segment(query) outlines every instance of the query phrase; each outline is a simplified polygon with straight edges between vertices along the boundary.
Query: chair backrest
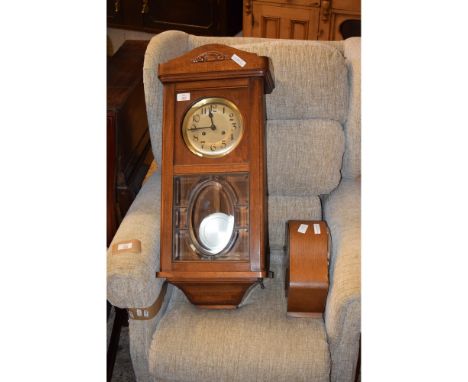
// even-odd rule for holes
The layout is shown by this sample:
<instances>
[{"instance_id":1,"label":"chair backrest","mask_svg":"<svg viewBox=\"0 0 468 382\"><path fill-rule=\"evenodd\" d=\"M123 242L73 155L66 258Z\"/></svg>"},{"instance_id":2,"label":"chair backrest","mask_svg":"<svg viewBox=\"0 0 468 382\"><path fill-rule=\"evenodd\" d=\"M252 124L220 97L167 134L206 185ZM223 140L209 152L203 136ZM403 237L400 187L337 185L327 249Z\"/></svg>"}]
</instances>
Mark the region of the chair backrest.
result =
<instances>
[{"instance_id":1,"label":"chair backrest","mask_svg":"<svg viewBox=\"0 0 468 382\"><path fill-rule=\"evenodd\" d=\"M342 177L355 177L359 175L360 149L360 135L354 130L360 130L360 113L360 103L352 82L360 79L353 75L353 63L345 57L348 42L328 42L262 39L254 38L218 38L187 35L182 32L169 32L178 34L179 46L185 44L183 50L188 51L198 46L214 42L270 57L273 63L275 82L275 90L266 97L267 119L267 159L270 247L275 250L285 246L285 222L290 219L322 219L320 195L328 194L337 187ZM160 126L154 126L151 132L153 142L161 139ZM347 131L348 120L351 124L351 132ZM160 153L155 152L155 158L160 157Z\"/></svg>"}]
</instances>

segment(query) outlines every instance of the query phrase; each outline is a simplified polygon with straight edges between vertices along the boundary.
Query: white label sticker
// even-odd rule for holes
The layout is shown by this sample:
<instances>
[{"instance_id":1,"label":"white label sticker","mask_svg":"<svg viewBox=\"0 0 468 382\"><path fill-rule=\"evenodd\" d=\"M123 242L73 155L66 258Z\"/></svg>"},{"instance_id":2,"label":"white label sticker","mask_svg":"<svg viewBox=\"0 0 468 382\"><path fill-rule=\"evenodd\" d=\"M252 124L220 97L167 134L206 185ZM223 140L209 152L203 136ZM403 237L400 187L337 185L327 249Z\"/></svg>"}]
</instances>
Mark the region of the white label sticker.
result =
<instances>
[{"instance_id":1,"label":"white label sticker","mask_svg":"<svg viewBox=\"0 0 468 382\"><path fill-rule=\"evenodd\" d=\"M235 54L233 54L231 58L234 61L240 66L243 67L246 65L246 61L245 61L241 58Z\"/></svg>"},{"instance_id":2,"label":"white label sticker","mask_svg":"<svg viewBox=\"0 0 468 382\"><path fill-rule=\"evenodd\" d=\"M298 232L304 234L305 234L308 228L308 225L306 224L301 224L298 229Z\"/></svg>"},{"instance_id":3,"label":"white label sticker","mask_svg":"<svg viewBox=\"0 0 468 382\"><path fill-rule=\"evenodd\" d=\"M189 101L190 99L190 93L178 93L177 96L177 101Z\"/></svg>"},{"instance_id":4,"label":"white label sticker","mask_svg":"<svg viewBox=\"0 0 468 382\"><path fill-rule=\"evenodd\" d=\"M143 313L144 317L149 317L149 312L146 310L144 310L144 315Z\"/></svg>"},{"instance_id":5,"label":"white label sticker","mask_svg":"<svg viewBox=\"0 0 468 382\"><path fill-rule=\"evenodd\" d=\"M314 232L317 235L321 233L320 226L319 224L313 224Z\"/></svg>"},{"instance_id":6,"label":"white label sticker","mask_svg":"<svg viewBox=\"0 0 468 382\"><path fill-rule=\"evenodd\" d=\"M139 309L137 309L137 315L139 318L142 314L142 311Z\"/></svg>"},{"instance_id":7,"label":"white label sticker","mask_svg":"<svg viewBox=\"0 0 468 382\"><path fill-rule=\"evenodd\" d=\"M132 247L132 242L127 242L129 243L124 243L118 244L117 250L122 250L131 249Z\"/></svg>"}]
</instances>

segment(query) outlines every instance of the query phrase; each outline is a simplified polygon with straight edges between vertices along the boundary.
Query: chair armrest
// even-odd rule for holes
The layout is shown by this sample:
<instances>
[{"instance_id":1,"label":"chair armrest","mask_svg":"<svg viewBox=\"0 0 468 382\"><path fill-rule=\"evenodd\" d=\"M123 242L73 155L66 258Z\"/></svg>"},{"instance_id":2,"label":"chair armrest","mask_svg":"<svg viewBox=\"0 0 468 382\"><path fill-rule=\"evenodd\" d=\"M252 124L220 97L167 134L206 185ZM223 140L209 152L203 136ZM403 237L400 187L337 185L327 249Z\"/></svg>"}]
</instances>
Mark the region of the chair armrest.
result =
<instances>
[{"instance_id":1,"label":"chair armrest","mask_svg":"<svg viewBox=\"0 0 468 382\"><path fill-rule=\"evenodd\" d=\"M160 173L156 172L145 182L118 229L107 252L107 298L114 305L121 308L141 308L151 306L159 295L164 280L156 279L155 272L159 270L160 230ZM137 254L112 254L111 247L115 243L132 239L137 239L141 241L141 252Z\"/></svg>"},{"instance_id":2,"label":"chair armrest","mask_svg":"<svg viewBox=\"0 0 468 382\"><path fill-rule=\"evenodd\" d=\"M361 288L360 265L361 260L360 251L360 178L355 179L343 179L338 187L329 196L324 202L324 216L329 226L332 239L332 247L330 263L330 287L325 314L325 321L326 329L329 340L332 358L332 381L340 380L352 380L355 370L358 354L361 323Z\"/></svg>"},{"instance_id":3,"label":"chair armrest","mask_svg":"<svg viewBox=\"0 0 468 382\"><path fill-rule=\"evenodd\" d=\"M360 176L361 170L361 57L361 39L354 37L343 41L344 49L344 54L346 59L348 70L348 78L350 90L349 99L349 107L347 119L344 125L344 129L346 145L346 149L343 158L342 174L343 178L352 179Z\"/></svg>"}]
</instances>

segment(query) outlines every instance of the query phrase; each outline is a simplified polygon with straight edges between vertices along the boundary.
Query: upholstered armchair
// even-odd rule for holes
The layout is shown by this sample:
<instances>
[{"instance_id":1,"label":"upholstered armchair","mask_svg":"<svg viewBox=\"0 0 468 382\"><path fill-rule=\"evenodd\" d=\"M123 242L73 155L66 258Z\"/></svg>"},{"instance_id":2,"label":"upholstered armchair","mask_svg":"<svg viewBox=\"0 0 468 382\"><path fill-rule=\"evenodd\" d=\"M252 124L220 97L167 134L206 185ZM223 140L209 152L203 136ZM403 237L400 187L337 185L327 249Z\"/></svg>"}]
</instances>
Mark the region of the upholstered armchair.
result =
<instances>
[{"instance_id":1,"label":"upholstered armchair","mask_svg":"<svg viewBox=\"0 0 468 382\"><path fill-rule=\"evenodd\" d=\"M227 382L270 381L354 381L359 350L361 301L360 296L360 38L354 38L337 42L199 37L176 31L170 31L154 36L147 49L143 70L147 109L154 158L160 164L161 154L162 86L157 77L158 64L178 56L198 46L210 43L221 43L269 57L273 60L276 86L272 94L266 96L267 120L267 155L270 268L276 276L264 280L264 288L256 287L236 310L204 310L191 305L180 290L173 286L163 287L164 280L155 277L159 264L160 206L160 170L156 171L144 185L127 214L114 238L113 243L134 239L141 240L141 253L114 255L108 251L108 299L113 305L128 309L150 307L157 301L161 308L153 318L146 320L130 319L130 350L135 373L139 381ZM285 226L289 219L326 220L330 229L332 244L329 267L330 287L323 319L287 317L284 287L285 261Z\"/></svg>"}]
</instances>

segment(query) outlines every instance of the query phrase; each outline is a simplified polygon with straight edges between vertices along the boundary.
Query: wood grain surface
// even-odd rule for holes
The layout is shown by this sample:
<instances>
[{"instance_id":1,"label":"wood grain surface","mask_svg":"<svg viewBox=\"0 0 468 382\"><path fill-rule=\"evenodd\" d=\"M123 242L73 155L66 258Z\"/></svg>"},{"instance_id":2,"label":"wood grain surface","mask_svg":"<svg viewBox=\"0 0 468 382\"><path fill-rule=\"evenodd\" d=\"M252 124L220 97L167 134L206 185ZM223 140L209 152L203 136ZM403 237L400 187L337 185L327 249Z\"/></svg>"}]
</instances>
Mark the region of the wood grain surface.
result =
<instances>
[{"instance_id":1,"label":"wood grain surface","mask_svg":"<svg viewBox=\"0 0 468 382\"><path fill-rule=\"evenodd\" d=\"M288 315L299 317L320 317L324 313L329 284L328 275L328 258L329 234L326 222L322 221L289 221L287 229L288 237L288 246L289 266L286 273L286 291L288 300L287 307ZM302 234L299 229L303 225L308 227Z\"/></svg>"}]
</instances>

